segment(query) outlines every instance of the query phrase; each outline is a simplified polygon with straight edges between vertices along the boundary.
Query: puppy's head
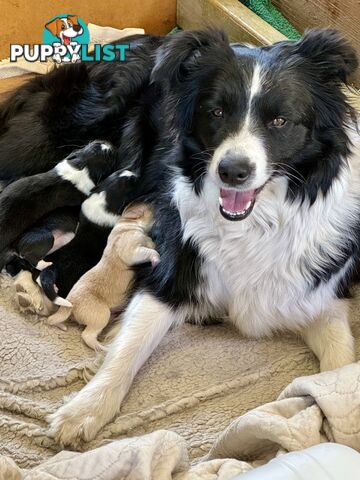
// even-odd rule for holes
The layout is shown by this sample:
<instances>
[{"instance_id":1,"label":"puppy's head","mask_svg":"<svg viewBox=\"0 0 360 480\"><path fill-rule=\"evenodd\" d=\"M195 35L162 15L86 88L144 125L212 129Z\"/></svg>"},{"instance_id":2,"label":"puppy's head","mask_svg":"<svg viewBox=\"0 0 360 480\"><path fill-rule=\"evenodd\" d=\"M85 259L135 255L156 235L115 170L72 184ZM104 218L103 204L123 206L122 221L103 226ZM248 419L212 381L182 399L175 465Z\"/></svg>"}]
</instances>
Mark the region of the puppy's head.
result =
<instances>
[{"instance_id":1,"label":"puppy's head","mask_svg":"<svg viewBox=\"0 0 360 480\"><path fill-rule=\"evenodd\" d=\"M160 83L167 90L168 118L172 121L174 131L178 131L186 153L179 166L194 185L196 192L200 193L205 182L212 185L213 194L219 197L219 211L226 220L242 220L249 216L261 191L275 176L283 175L289 179L290 191L303 197L308 194L310 202L314 201L319 190L325 194L341 167L341 160L348 152L348 138L344 127L350 110L341 88L357 65L355 51L336 30L309 30L299 42L284 41L269 47L256 48L241 44L230 46L222 33L216 31L184 32L169 39L158 53L153 74L153 81ZM169 109L175 110L175 116L171 114Z\"/></svg>"},{"instance_id":2,"label":"puppy's head","mask_svg":"<svg viewBox=\"0 0 360 480\"><path fill-rule=\"evenodd\" d=\"M109 239L116 254L123 263L128 266L133 266L150 262L154 268L159 263L160 257L151 238L146 235L151 228L154 222L154 212L150 205L143 203L134 202L125 208L123 213L115 227L111 233Z\"/></svg>"},{"instance_id":3,"label":"puppy's head","mask_svg":"<svg viewBox=\"0 0 360 480\"><path fill-rule=\"evenodd\" d=\"M68 45L72 40L75 37L83 33L83 29L78 21L78 16L71 15L61 18L57 18L50 22L44 26L55 36L61 39L64 45Z\"/></svg>"},{"instance_id":4,"label":"puppy's head","mask_svg":"<svg viewBox=\"0 0 360 480\"><path fill-rule=\"evenodd\" d=\"M154 220L154 213L153 208L148 204L142 203L138 203L134 202L127 206L124 211L119 222L120 225L122 221L123 222L128 223L128 221L138 225L142 228L147 231L150 229L153 224Z\"/></svg>"},{"instance_id":5,"label":"puppy's head","mask_svg":"<svg viewBox=\"0 0 360 480\"><path fill-rule=\"evenodd\" d=\"M96 140L96 141L91 142L83 148L73 151L66 159L71 165L78 169L87 168L90 177L94 184L96 185L116 170L116 165L118 160L117 153L114 148L110 143Z\"/></svg>"}]
</instances>

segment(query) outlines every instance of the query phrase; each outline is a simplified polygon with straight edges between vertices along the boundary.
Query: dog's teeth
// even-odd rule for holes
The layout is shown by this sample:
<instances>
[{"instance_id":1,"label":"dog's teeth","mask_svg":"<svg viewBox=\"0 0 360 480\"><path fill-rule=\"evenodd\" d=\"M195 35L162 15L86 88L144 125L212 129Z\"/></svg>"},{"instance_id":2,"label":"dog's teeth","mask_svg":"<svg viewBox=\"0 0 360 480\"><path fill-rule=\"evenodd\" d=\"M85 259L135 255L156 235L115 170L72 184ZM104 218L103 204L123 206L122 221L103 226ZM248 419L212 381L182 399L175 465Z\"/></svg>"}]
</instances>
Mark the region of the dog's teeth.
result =
<instances>
[{"instance_id":1,"label":"dog's teeth","mask_svg":"<svg viewBox=\"0 0 360 480\"><path fill-rule=\"evenodd\" d=\"M251 203L251 199L247 204L245 208L245 211L249 209L251 205L252 201Z\"/></svg>"},{"instance_id":2,"label":"dog's teeth","mask_svg":"<svg viewBox=\"0 0 360 480\"><path fill-rule=\"evenodd\" d=\"M220 196L219 198L219 202L220 206L223 206L223 200Z\"/></svg>"}]
</instances>

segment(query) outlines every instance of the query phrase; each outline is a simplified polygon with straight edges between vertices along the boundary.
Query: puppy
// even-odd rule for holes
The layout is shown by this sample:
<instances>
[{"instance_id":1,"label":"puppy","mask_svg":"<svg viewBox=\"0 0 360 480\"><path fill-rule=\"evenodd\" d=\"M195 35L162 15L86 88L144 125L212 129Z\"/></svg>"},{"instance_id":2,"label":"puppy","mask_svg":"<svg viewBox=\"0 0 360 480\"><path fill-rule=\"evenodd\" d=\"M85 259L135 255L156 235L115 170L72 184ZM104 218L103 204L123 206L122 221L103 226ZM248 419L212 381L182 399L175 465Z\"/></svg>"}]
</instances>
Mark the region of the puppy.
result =
<instances>
[{"instance_id":1,"label":"puppy","mask_svg":"<svg viewBox=\"0 0 360 480\"><path fill-rule=\"evenodd\" d=\"M72 153L54 168L48 172L21 179L11 184L0 195L0 271L11 258L14 252L12 245L19 236L42 217L48 213L60 207L80 205L98 183L112 173L116 162L113 150L109 144L95 141L83 148Z\"/></svg>"},{"instance_id":2,"label":"puppy","mask_svg":"<svg viewBox=\"0 0 360 480\"><path fill-rule=\"evenodd\" d=\"M38 222L29 230L22 235L16 245L15 249L18 255L35 266L45 257L68 243L74 238L79 219L79 207L69 207L62 209L58 209L51 213L43 219Z\"/></svg>"},{"instance_id":3,"label":"puppy","mask_svg":"<svg viewBox=\"0 0 360 480\"><path fill-rule=\"evenodd\" d=\"M79 323L86 326L82 334L82 338L87 345L95 350L103 348L97 339L98 336L108 323L111 315L111 309L120 305L124 305L128 288L134 276L134 272L130 267L134 265L149 262L155 267L159 261L159 254L155 251L153 241L145 234L153 224L153 210L144 204L138 204L127 208L110 234L103 256L98 264L82 276L69 293L67 299L73 307L60 307L58 311L47 320L50 325L61 326L70 316Z\"/></svg>"},{"instance_id":4,"label":"puppy","mask_svg":"<svg viewBox=\"0 0 360 480\"><path fill-rule=\"evenodd\" d=\"M135 174L127 170L123 170L114 173L107 178L95 189L90 197L82 204L79 225L74 239L65 246L45 258L51 265L39 272L37 281L49 299L58 305L64 305L64 300L73 286L87 271L98 263L106 246L108 235L117 222L125 207L136 199L137 193L136 185L138 180Z\"/></svg>"}]
</instances>

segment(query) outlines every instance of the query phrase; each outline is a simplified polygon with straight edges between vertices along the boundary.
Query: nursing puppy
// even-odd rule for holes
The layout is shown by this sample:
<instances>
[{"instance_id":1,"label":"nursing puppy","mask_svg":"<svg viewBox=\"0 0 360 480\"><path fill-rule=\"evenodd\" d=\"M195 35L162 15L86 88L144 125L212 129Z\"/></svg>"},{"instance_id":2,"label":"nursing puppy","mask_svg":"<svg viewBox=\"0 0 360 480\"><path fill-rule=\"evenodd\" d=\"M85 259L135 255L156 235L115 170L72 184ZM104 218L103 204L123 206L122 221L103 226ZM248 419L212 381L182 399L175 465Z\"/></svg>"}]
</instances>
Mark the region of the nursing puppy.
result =
<instances>
[{"instance_id":1,"label":"nursing puppy","mask_svg":"<svg viewBox=\"0 0 360 480\"><path fill-rule=\"evenodd\" d=\"M19 236L48 213L61 207L80 205L98 183L116 170L116 155L107 143L95 141L80 150L75 151L49 172L44 173L21 179L7 186L0 196L0 271L11 258L14 252L13 244Z\"/></svg>"},{"instance_id":2,"label":"nursing puppy","mask_svg":"<svg viewBox=\"0 0 360 480\"><path fill-rule=\"evenodd\" d=\"M108 235L117 222L125 207L137 198L136 188L137 178L135 174L127 169L115 172L103 181L82 204L78 228L74 239L62 248L44 258L50 265L38 273L37 281L49 299L58 305L64 305L64 300L76 282L90 269L98 263L106 246ZM67 301L65 305L70 305Z\"/></svg>"},{"instance_id":3,"label":"nursing puppy","mask_svg":"<svg viewBox=\"0 0 360 480\"><path fill-rule=\"evenodd\" d=\"M79 207L68 207L66 208L58 209L49 214L34 225L21 236L15 246L15 250L18 255L29 262L35 267L41 259L62 247L68 243L74 238L79 219Z\"/></svg>"},{"instance_id":4,"label":"nursing puppy","mask_svg":"<svg viewBox=\"0 0 360 480\"><path fill-rule=\"evenodd\" d=\"M120 219L116 224L109 236L107 244L100 262L94 267L83 275L71 290L66 299L71 303L71 307L60 307L56 313L48 318L48 324L63 327L63 323L70 317L86 327L82 333L82 338L87 345L95 350L103 349L102 345L98 342L97 337L109 322L112 308L123 306L126 300L128 291L134 275L131 267L138 264L149 262L155 267L159 261L159 255L154 249L154 244L146 233L150 228L153 222L153 211L144 204L136 204L126 208Z\"/></svg>"},{"instance_id":5,"label":"nursing puppy","mask_svg":"<svg viewBox=\"0 0 360 480\"><path fill-rule=\"evenodd\" d=\"M242 334L253 337L267 336L278 330L291 330L301 335L319 358L322 371L336 368L355 361L354 342L348 321L346 294L359 261L360 201L360 140L354 124L355 116L341 88L358 66L354 50L339 34L331 30L315 30L307 33L297 42L284 41L272 46L255 48L244 45L229 46L226 36L217 31L182 32L167 39L154 55L155 63L151 77L152 84L159 87L159 97L148 119L161 122L152 155L143 155L140 183L152 181L154 192L155 224L151 234L162 260L154 270L137 274L133 295L122 318L121 327L102 366L93 379L78 394L51 416L51 432L59 443L73 446L84 440L90 440L118 412L135 375L171 327L180 324L190 317L199 320L210 317L227 318Z\"/></svg>"}]
</instances>

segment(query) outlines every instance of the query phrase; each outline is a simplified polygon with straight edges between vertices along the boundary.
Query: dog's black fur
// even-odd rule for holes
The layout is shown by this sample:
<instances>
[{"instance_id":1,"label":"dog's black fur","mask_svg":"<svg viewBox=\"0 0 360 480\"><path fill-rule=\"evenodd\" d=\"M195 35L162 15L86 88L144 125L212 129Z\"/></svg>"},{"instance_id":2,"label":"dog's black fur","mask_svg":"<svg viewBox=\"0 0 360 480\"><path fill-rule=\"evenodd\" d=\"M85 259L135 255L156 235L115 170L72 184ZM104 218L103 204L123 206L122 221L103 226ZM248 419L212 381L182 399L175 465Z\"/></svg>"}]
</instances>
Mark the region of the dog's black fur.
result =
<instances>
[{"instance_id":1,"label":"dog's black fur","mask_svg":"<svg viewBox=\"0 0 360 480\"><path fill-rule=\"evenodd\" d=\"M270 116L276 115L277 98L302 98L301 107L293 119L292 133L283 142L273 138L275 132L259 124L267 141L275 166L290 177L289 196L308 198L312 204L319 193L326 194L349 150L349 143L343 128L345 115L351 111L340 88L341 84L358 65L353 49L334 31L317 31L309 34L300 42L282 42L261 50L238 45L231 48L224 34L216 29L196 32L184 32L164 39L148 36L135 39L127 63L102 63L69 65L31 82L7 102L1 116L0 159L1 181L6 182L17 177L48 169L60 160L59 149L72 149L72 145L83 144L95 138L111 141L119 150L119 158L123 165L138 170L141 178L134 194L135 198L147 194L147 199L155 205L157 221L153 232L162 260L158 267L150 274L144 271L138 275L138 283L163 300L174 305L197 301L194 292L200 281L199 269L203 260L196 246L190 241L181 243L181 223L178 210L171 202L175 168L189 180L197 194L201 192L210 157L218 145L236 129L244 114L241 110L246 93L242 89L242 80L253 67L254 59L280 66L272 72L277 75L278 89L272 96L273 103L267 106ZM230 113L223 123L211 113L216 103L223 103ZM339 269L348 256L348 251L343 259L330 260L325 268L327 277ZM294 167L304 181L290 180ZM353 253L359 249L352 244L348 246ZM324 273L314 272L314 278Z\"/></svg>"},{"instance_id":2,"label":"dog's black fur","mask_svg":"<svg viewBox=\"0 0 360 480\"><path fill-rule=\"evenodd\" d=\"M154 103L152 96L146 94L149 87L149 79L153 63L152 53L162 41L160 37L144 36L135 36L125 39L130 46L126 62L88 62L66 65L47 74L37 76L16 90L0 108L0 184L5 185L19 178L48 171L76 148L82 148L90 142L99 139L110 142L117 148L121 143L124 131L127 138L126 127L129 121L129 110L139 104ZM140 143L147 138L151 138L152 132L143 130Z\"/></svg>"}]
</instances>

